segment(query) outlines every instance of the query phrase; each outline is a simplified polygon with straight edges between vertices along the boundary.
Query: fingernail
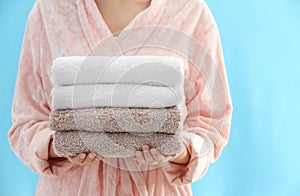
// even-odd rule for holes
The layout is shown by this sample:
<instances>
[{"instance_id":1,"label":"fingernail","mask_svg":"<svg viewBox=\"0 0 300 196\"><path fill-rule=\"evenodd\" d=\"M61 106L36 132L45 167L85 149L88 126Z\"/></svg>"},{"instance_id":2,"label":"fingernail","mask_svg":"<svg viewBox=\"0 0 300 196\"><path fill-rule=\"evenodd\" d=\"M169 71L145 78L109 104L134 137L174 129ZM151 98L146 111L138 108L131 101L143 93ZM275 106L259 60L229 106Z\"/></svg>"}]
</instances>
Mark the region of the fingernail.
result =
<instances>
[{"instance_id":1,"label":"fingernail","mask_svg":"<svg viewBox=\"0 0 300 196\"><path fill-rule=\"evenodd\" d=\"M94 158L95 157L95 153L94 155L93 153L89 155L90 158Z\"/></svg>"},{"instance_id":2,"label":"fingernail","mask_svg":"<svg viewBox=\"0 0 300 196\"><path fill-rule=\"evenodd\" d=\"M84 159L85 158L85 154L81 154L80 157L80 159Z\"/></svg>"},{"instance_id":3,"label":"fingernail","mask_svg":"<svg viewBox=\"0 0 300 196\"><path fill-rule=\"evenodd\" d=\"M157 152L155 149L151 149L151 153L154 154L158 153Z\"/></svg>"},{"instance_id":4,"label":"fingernail","mask_svg":"<svg viewBox=\"0 0 300 196\"><path fill-rule=\"evenodd\" d=\"M148 146L147 145L143 145L142 149L143 147L143 150L148 150Z\"/></svg>"}]
</instances>

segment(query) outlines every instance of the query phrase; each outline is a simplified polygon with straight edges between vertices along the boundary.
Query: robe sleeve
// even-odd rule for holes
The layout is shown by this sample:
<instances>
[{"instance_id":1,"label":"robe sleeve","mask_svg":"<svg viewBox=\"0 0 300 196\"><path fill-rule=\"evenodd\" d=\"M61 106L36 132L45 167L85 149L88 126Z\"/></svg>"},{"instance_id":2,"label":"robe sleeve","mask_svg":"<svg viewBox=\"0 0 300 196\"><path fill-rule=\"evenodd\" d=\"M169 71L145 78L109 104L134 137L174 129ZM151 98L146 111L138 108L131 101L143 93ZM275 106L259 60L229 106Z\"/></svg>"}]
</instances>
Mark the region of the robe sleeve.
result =
<instances>
[{"instance_id":1,"label":"robe sleeve","mask_svg":"<svg viewBox=\"0 0 300 196\"><path fill-rule=\"evenodd\" d=\"M50 108L46 98L42 80L43 77L40 72L40 67L45 65L39 65L45 61L41 59L50 54L44 35L41 23L38 22L35 5L28 18L24 34L17 75L12 106L12 125L8 133L8 139L13 151L16 155L24 164L35 172L42 175L55 176L61 175L70 168L73 166L68 160L64 158L54 160L48 160L48 151L49 143L53 136L53 131L48 128L48 123L50 111Z\"/></svg>"},{"instance_id":2,"label":"robe sleeve","mask_svg":"<svg viewBox=\"0 0 300 196\"><path fill-rule=\"evenodd\" d=\"M185 92L187 113L181 137L190 154L190 159L188 165L182 165L170 162L162 168L167 179L172 185L181 186L190 184L202 178L207 171L210 164L215 162L219 157L223 148L227 145L229 136L232 112L232 104L223 57L219 32L213 17L207 5L205 3L203 10L195 31L193 35L203 50L204 57L200 55L202 59L200 66L204 67L200 70L195 66L190 66L186 76ZM198 58L196 55L194 58Z\"/></svg>"}]
</instances>

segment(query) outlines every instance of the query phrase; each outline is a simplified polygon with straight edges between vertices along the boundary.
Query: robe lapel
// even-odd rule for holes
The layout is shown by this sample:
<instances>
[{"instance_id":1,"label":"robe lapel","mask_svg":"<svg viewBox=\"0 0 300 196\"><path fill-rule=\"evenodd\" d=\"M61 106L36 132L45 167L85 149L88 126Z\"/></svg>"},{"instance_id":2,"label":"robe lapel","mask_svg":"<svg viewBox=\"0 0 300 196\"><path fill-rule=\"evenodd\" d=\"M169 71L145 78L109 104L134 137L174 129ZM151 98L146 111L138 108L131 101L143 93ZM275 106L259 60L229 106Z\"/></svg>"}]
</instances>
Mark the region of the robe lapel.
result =
<instances>
[{"instance_id":1,"label":"robe lapel","mask_svg":"<svg viewBox=\"0 0 300 196\"><path fill-rule=\"evenodd\" d=\"M159 25L159 21L161 20L165 2L164 0L151 0L149 7L137 14L123 29L118 36L114 36L108 27L98 9L96 2L93 0L81 0L77 2L78 13L83 31L91 52L89 55L99 55L110 56L125 55L125 51L129 55L136 55L139 50L139 46L142 46L149 38L154 30L156 25Z\"/></svg>"}]
</instances>

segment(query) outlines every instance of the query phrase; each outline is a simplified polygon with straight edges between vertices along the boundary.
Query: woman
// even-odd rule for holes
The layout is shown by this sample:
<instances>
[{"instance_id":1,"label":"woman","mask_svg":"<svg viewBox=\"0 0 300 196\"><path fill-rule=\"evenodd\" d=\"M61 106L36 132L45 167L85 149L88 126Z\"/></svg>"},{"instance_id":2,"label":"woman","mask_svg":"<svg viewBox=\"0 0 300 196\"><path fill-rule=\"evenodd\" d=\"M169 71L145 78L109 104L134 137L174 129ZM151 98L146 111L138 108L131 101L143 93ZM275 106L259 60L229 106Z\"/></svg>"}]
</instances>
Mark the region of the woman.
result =
<instances>
[{"instance_id":1,"label":"woman","mask_svg":"<svg viewBox=\"0 0 300 196\"><path fill-rule=\"evenodd\" d=\"M210 163L214 162L220 155L222 150L228 141L232 109L231 100L219 36L217 27L209 9L205 2L200 0L173 1L167 0L69 0L37 0L29 16L24 37L12 109L13 124L8 135L11 146L18 157L24 164L40 175L35 195L192 195L191 184L204 176ZM160 55L185 57L185 90L187 114L184 125L182 138L186 148L181 154L172 156L165 156L145 145L142 151L137 151L135 159L114 160L98 157L93 153L86 154L82 153L74 157L59 157L54 153L52 144L53 132L48 126L49 116L51 109L51 90L53 86L50 80L50 68L54 59L60 56L109 55L121 55ZM157 163L165 163L160 167L141 171L134 168L137 162L145 166Z\"/></svg>"}]
</instances>

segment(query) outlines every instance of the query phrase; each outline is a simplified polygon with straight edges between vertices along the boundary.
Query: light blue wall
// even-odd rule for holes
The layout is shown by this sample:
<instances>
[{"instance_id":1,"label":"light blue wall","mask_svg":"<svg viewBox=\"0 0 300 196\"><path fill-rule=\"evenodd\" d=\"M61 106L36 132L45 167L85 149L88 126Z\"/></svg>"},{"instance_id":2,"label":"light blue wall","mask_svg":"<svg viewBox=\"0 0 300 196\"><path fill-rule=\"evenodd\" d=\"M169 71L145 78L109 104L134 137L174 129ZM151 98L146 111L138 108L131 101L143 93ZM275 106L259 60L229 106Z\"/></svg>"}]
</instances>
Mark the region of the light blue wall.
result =
<instances>
[{"instance_id":1,"label":"light blue wall","mask_svg":"<svg viewBox=\"0 0 300 196\"><path fill-rule=\"evenodd\" d=\"M221 157L215 164L211 165L205 177L193 184L194 195L214 196L235 195L251 196L256 195L300 195L300 141L300 108L299 104L300 98L299 84L300 66L299 60L300 54L300 1L291 0L216 1L209 0L208 3L218 23L222 39L225 58L234 107L233 119L230 140ZM1 61L0 82L0 153L2 157L0 161L0 195L24 196L33 195L38 176L28 169L15 157L7 142L7 132L11 124L10 109L23 34L28 13L33 5L33 0L20 1L12 0L10 1L0 1L0 57Z\"/></svg>"},{"instance_id":2,"label":"light blue wall","mask_svg":"<svg viewBox=\"0 0 300 196\"><path fill-rule=\"evenodd\" d=\"M33 0L14 0L8 1L0 0L0 64L1 68L0 75L0 145L1 143L0 152L1 156L0 161L0 196L30 196L34 194L36 183L38 179L37 175L23 165L12 152L7 139L7 132L11 125L11 105L16 77L17 69L25 26L28 14L34 2Z\"/></svg>"}]
</instances>

